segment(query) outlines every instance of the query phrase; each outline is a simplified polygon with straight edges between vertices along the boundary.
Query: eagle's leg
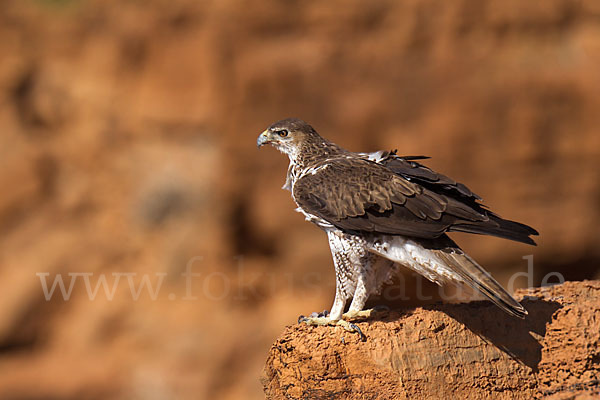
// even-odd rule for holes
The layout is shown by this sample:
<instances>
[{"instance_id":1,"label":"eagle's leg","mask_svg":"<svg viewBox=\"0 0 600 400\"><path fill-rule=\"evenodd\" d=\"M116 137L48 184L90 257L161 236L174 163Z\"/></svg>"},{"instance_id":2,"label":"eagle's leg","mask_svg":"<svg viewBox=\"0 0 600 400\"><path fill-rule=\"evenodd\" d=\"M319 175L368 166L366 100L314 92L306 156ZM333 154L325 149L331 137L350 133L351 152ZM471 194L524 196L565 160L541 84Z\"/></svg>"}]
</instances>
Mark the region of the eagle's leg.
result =
<instances>
[{"instance_id":1,"label":"eagle's leg","mask_svg":"<svg viewBox=\"0 0 600 400\"><path fill-rule=\"evenodd\" d=\"M346 303L347 296L344 290L344 285L342 281L336 278L336 293L331 311L328 315L321 314L315 315L316 313L308 317L301 316L298 322L304 322L310 325L340 325L346 328L350 328L347 324L347 322L342 320L343 313ZM355 330L354 327L348 330Z\"/></svg>"},{"instance_id":2,"label":"eagle's leg","mask_svg":"<svg viewBox=\"0 0 600 400\"><path fill-rule=\"evenodd\" d=\"M336 294L334 300L329 317L333 320L341 320L342 316L346 303L346 298L340 286L339 281L338 283L336 279Z\"/></svg>"},{"instance_id":3,"label":"eagle's leg","mask_svg":"<svg viewBox=\"0 0 600 400\"><path fill-rule=\"evenodd\" d=\"M348 311L342 315L342 318L347 319L368 318L372 316L376 313L387 309L387 307L376 307L372 309L364 310L364 307L370 295L374 293L378 293L377 289L382 283L373 279L373 275L377 275L375 270L377 267L377 261L382 262L374 254L368 253L363 258L361 263L357 268L357 282L356 287L351 304ZM389 266L387 261L384 261L385 265Z\"/></svg>"},{"instance_id":4,"label":"eagle's leg","mask_svg":"<svg viewBox=\"0 0 600 400\"><path fill-rule=\"evenodd\" d=\"M346 302L347 297L344 291L344 284L338 279L336 279L336 294L330 314L326 316L311 316L307 317L301 316L298 321L303 322L309 325L318 326L323 326L327 325L332 326L342 326L345 330L358 333L361 337L361 339L364 339L364 335L358 326L343 319L342 317Z\"/></svg>"},{"instance_id":5,"label":"eagle's leg","mask_svg":"<svg viewBox=\"0 0 600 400\"><path fill-rule=\"evenodd\" d=\"M360 336L361 340L366 340L365 336L357 325L342 319L343 313L347 300L356 290L352 281L353 271L353 257L358 257L355 253L355 248L356 244L348 240L346 235L339 233L335 233L329 232L328 235L336 273L336 293L332 307L331 312L328 316L300 317L298 322L303 322L309 325L313 325L320 326L324 325L337 326L342 326L345 330L358 333ZM364 306L364 301L361 306Z\"/></svg>"},{"instance_id":6,"label":"eagle's leg","mask_svg":"<svg viewBox=\"0 0 600 400\"><path fill-rule=\"evenodd\" d=\"M350 306L348 311L342 315L342 318L346 319L369 318L374 313L379 310L373 309L363 310L363 309L370 294L368 287L365 282L365 274L361 273L358 278L357 286ZM367 272L363 270L362 272Z\"/></svg>"},{"instance_id":7,"label":"eagle's leg","mask_svg":"<svg viewBox=\"0 0 600 400\"><path fill-rule=\"evenodd\" d=\"M332 308L332 312L328 315L321 316L323 313L317 316L311 316L307 317L301 316L298 320L299 323L303 322L308 325L317 326L342 326L346 331L358 333L362 341L366 340L365 336L357 325L342 319L342 316L346 301L342 291L336 289L336 294Z\"/></svg>"},{"instance_id":8,"label":"eagle's leg","mask_svg":"<svg viewBox=\"0 0 600 400\"><path fill-rule=\"evenodd\" d=\"M348 319L359 317L366 317L370 316L370 310L363 310L369 295L365 282L365 278L364 273L359 273L358 280L354 294L351 304L347 313L344 313L342 317Z\"/></svg>"},{"instance_id":9,"label":"eagle's leg","mask_svg":"<svg viewBox=\"0 0 600 400\"><path fill-rule=\"evenodd\" d=\"M344 290L344 282L340 279L340 275L336 267L336 292L333 304L331 310L329 314L322 313L315 315L316 313L308 317L301 316L301 319L305 322L311 318L315 319L315 323L312 325L317 325L317 321L319 325L332 325L326 322L331 320L332 324L341 319L346 303L348 297ZM334 255L334 263L336 262L336 258Z\"/></svg>"}]
</instances>

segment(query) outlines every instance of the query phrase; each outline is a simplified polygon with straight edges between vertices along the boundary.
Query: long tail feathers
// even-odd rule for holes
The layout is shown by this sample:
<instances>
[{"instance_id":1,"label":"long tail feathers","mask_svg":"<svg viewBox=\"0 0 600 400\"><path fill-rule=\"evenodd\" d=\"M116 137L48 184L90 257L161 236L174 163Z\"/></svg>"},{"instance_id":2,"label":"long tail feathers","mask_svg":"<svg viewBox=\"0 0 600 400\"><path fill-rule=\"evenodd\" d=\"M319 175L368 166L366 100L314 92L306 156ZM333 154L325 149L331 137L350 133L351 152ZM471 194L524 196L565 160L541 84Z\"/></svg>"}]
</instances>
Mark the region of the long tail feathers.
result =
<instances>
[{"instance_id":1,"label":"long tail feathers","mask_svg":"<svg viewBox=\"0 0 600 400\"><path fill-rule=\"evenodd\" d=\"M461 250L447 235L431 240L414 240L403 238L399 236L390 236L382 235L371 237L368 244L369 250L387 259L405 266L422 275L431 281L441 285L452 283L465 284L476 291L482 294L506 312L523 319L527 313L522 305L518 302L486 271L475 261Z\"/></svg>"},{"instance_id":2,"label":"long tail feathers","mask_svg":"<svg viewBox=\"0 0 600 400\"><path fill-rule=\"evenodd\" d=\"M495 279L469 256L457 247L450 251L446 250L434 250L437 256L444 261L446 265L462 278L467 285L480 292L499 307L510 314L523 319L528 314L524 307L511 296Z\"/></svg>"}]
</instances>

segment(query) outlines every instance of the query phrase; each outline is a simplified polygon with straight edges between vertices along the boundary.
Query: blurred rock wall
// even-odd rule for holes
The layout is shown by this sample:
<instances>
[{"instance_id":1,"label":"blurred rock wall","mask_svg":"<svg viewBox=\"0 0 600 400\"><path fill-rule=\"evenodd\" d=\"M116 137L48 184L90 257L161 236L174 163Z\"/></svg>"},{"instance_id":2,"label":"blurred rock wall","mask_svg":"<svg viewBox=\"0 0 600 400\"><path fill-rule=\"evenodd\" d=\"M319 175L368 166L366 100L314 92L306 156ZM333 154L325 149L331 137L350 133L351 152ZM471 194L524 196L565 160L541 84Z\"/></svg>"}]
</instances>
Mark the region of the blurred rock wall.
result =
<instances>
[{"instance_id":1,"label":"blurred rock wall","mask_svg":"<svg viewBox=\"0 0 600 400\"><path fill-rule=\"evenodd\" d=\"M455 235L458 242L502 281L528 267L521 256L534 254L534 285L550 271L560 271L568 280L598 277L600 206L600 7L596 1L551 0L539 4L516 1L285 1L164 1L0 0L0 206L0 398L263 398L258 377L271 341L300 314L329 307L333 296L333 273L325 236L299 216L283 184L287 160L272 149L255 150L255 137L273 121L293 115L311 122L321 134L354 151L398 148L400 154L429 154L428 165L466 183L502 216L535 226L541 232L537 249L492 238ZM50 286L57 274L74 287L68 301L57 295L47 302L41 285L44 278ZM93 289L103 276L115 291L111 301L102 289L90 300L84 276ZM139 285L145 281L161 285L155 298L143 289L135 300L128 284ZM192 270L200 276L181 276Z\"/></svg>"}]
</instances>

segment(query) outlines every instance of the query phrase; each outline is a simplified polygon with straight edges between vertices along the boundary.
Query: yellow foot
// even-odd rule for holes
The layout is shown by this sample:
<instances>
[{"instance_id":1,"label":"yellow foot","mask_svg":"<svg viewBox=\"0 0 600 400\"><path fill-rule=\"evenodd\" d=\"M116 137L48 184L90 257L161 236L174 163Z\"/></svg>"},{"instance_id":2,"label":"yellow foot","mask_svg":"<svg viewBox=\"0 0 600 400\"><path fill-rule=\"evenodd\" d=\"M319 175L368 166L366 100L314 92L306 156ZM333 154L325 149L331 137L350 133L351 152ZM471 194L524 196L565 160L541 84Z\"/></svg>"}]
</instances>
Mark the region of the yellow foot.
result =
<instances>
[{"instance_id":1,"label":"yellow foot","mask_svg":"<svg viewBox=\"0 0 600 400\"><path fill-rule=\"evenodd\" d=\"M373 316L378 313L384 312L390 309L383 306L379 306L374 308L366 310L359 310L361 311L354 310L350 310L342 315L342 318L347 320L360 319L367 319Z\"/></svg>"},{"instance_id":2,"label":"yellow foot","mask_svg":"<svg viewBox=\"0 0 600 400\"><path fill-rule=\"evenodd\" d=\"M307 317L301 316L297 319L299 323L305 323L312 326L341 326L347 331L359 334L361 341L365 341L366 337L357 325L342 319L338 320L333 320L328 317L323 317L319 316L315 317Z\"/></svg>"}]
</instances>

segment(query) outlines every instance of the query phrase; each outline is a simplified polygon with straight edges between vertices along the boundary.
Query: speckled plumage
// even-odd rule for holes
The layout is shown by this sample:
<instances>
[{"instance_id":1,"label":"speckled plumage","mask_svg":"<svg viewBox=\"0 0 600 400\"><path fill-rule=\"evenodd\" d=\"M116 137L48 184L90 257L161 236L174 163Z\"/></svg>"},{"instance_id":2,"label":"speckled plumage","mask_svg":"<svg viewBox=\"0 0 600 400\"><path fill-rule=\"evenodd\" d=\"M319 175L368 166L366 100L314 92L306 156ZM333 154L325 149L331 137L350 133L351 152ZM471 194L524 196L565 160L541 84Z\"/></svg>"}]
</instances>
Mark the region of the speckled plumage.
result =
<instances>
[{"instance_id":1,"label":"speckled plumage","mask_svg":"<svg viewBox=\"0 0 600 400\"><path fill-rule=\"evenodd\" d=\"M272 125L260 135L257 141L258 146L269 143L287 155L290 160L284 189L290 190L300 213L327 233L336 273L336 295L329 319L338 321L342 316L347 301L352 299L348 312L362 310L369 296L380 292L382 285L396 273L398 263L408 267L440 285L448 283L465 284L484 295L507 312L520 317L526 315L526 310L491 277L486 271L467 255L447 236L445 232L456 231L491 235L530 244L536 244L529 236L538 234L533 228L520 223L503 219L478 202L482 199L464 185L434 171L415 161L425 159L423 156L401 157L392 152L356 153L350 152L323 138L309 124L297 119L285 119Z\"/></svg>"}]
</instances>

